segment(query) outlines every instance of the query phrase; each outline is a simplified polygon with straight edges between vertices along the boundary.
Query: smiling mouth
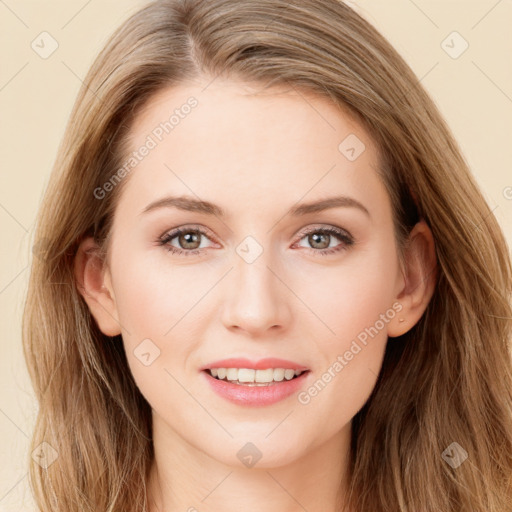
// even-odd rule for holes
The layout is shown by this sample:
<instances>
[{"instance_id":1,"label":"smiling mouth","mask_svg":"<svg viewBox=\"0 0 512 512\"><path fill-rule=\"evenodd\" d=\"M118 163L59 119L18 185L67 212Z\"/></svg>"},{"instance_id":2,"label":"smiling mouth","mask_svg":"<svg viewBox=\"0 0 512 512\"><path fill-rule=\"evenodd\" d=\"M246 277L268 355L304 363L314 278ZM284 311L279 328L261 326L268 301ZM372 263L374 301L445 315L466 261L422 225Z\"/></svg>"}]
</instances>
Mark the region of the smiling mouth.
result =
<instances>
[{"instance_id":1,"label":"smiling mouth","mask_svg":"<svg viewBox=\"0 0 512 512\"><path fill-rule=\"evenodd\" d=\"M217 380L228 382L232 384L244 386L270 386L296 379L303 374L309 372L309 370L298 370L279 368L270 368L263 370L258 370L243 368L211 368L204 371Z\"/></svg>"}]
</instances>

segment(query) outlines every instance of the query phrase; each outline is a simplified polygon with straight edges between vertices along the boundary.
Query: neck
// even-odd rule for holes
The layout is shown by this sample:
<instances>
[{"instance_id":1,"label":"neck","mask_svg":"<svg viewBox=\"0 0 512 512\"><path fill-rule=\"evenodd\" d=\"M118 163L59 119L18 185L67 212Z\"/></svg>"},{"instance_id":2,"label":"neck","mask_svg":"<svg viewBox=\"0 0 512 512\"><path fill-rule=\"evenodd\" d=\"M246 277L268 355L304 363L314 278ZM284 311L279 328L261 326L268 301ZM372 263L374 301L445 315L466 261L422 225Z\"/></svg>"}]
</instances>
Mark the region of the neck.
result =
<instances>
[{"instance_id":1,"label":"neck","mask_svg":"<svg viewBox=\"0 0 512 512\"><path fill-rule=\"evenodd\" d=\"M251 467L246 467L242 464L230 465L213 458L204 451L190 444L155 416L153 424L153 438L155 454L148 484L149 512L212 512L216 511L231 512L264 510L268 512L295 512L302 509L311 512L340 512L347 485L347 474L350 440L350 424L318 446L298 447L299 458L295 458L293 453L289 454L284 464L266 466L263 459ZM245 445L244 440L237 443L240 447Z\"/></svg>"}]
</instances>

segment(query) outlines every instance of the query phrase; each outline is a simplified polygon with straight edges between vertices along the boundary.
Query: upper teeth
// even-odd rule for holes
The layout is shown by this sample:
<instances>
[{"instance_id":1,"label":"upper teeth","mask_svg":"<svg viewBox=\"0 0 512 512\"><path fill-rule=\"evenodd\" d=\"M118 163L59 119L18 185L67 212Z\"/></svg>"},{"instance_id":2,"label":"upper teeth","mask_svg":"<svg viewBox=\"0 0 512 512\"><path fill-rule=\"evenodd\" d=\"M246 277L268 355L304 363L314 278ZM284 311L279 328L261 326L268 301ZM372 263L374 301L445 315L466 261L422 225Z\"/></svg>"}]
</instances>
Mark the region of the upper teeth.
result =
<instances>
[{"instance_id":1,"label":"upper teeth","mask_svg":"<svg viewBox=\"0 0 512 512\"><path fill-rule=\"evenodd\" d=\"M290 380L295 376L297 376L303 372L298 370L278 368L272 369L259 370L243 368L212 368L210 371L211 375L220 379L226 378L231 381L268 383L274 381Z\"/></svg>"}]
</instances>

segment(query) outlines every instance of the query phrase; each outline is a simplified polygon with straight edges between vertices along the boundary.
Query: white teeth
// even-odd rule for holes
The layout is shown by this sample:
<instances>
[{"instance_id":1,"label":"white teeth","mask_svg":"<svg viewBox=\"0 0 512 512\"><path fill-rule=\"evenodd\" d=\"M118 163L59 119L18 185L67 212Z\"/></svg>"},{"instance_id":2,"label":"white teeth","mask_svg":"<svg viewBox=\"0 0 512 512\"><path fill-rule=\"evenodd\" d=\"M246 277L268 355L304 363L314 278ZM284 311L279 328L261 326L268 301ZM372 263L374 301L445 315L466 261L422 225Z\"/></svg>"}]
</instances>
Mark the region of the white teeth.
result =
<instances>
[{"instance_id":1,"label":"white teeth","mask_svg":"<svg viewBox=\"0 0 512 512\"><path fill-rule=\"evenodd\" d=\"M262 383L267 383L273 381L274 377L274 370L272 369L267 369L263 370L256 370L255 375L255 382Z\"/></svg>"},{"instance_id":2,"label":"white teeth","mask_svg":"<svg viewBox=\"0 0 512 512\"><path fill-rule=\"evenodd\" d=\"M227 368L226 377L227 380L238 380L238 369L234 368Z\"/></svg>"},{"instance_id":3,"label":"white teeth","mask_svg":"<svg viewBox=\"0 0 512 512\"><path fill-rule=\"evenodd\" d=\"M286 369L284 372L284 378L287 380L291 380L295 375L295 370L291 369Z\"/></svg>"},{"instance_id":4,"label":"white teeth","mask_svg":"<svg viewBox=\"0 0 512 512\"><path fill-rule=\"evenodd\" d=\"M274 370L274 380L277 381L281 381L284 379L285 375L285 370L281 368L277 368L275 369Z\"/></svg>"},{"instance_id":5,"label":"white teeth","mask_svg":"<svg viewBox=\"0 0 512 512\"><path fill-rule=\"evenodd\" d=\"M229 381L235 381L241 383L270 383L274 381L279 382L285 380L290 380L304 372L300 370L286 369L281 368L258 370L243 368L212 368L210 371L211 375L221 380L225 379Z\"/></svg>"},{"instance_id":6,"label":"white teeth","mask_svg":"<svg viewBox=\"0 0 512 512\"><path fill-rule=\"evenodd\" d=\"M240 383L241 382L255 382L255 378L256 370L252 369L247 369L243 368L238 370L234 370L234 374L238 373L238 374L237 378L233 379L229 379L229 370L228 373L228 380L234 380L238 379Z\"/></svg>"}]
</instances>

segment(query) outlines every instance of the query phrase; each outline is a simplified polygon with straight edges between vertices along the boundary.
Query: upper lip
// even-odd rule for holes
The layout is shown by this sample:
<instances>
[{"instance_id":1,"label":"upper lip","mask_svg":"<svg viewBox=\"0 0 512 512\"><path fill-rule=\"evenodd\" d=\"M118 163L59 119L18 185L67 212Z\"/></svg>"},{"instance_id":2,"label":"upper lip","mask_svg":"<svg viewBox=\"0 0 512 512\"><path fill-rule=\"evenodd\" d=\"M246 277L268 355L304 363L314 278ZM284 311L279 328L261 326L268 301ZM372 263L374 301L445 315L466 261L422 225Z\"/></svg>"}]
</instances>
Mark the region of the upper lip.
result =
<instances>
[{"instance_id":1,"label":"upper lip","mask_svg":"<svg viewBox=\"0 0 512 512\"><path fill-rule=\"evenodd\" d=\"M294 369L295 370L306 371L308 368L298 363L291 361L272 357L270 358L264 358L256 361L245 358L231 358L214 361L203 366L200 370L206 370L214 368L243 368L261 370L272 368Z\"/></svg>"}]
</instances>

